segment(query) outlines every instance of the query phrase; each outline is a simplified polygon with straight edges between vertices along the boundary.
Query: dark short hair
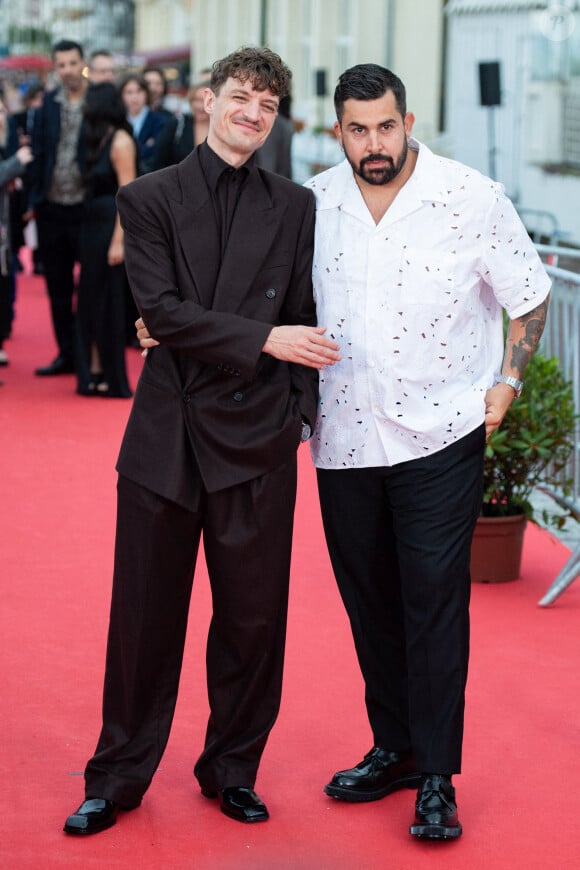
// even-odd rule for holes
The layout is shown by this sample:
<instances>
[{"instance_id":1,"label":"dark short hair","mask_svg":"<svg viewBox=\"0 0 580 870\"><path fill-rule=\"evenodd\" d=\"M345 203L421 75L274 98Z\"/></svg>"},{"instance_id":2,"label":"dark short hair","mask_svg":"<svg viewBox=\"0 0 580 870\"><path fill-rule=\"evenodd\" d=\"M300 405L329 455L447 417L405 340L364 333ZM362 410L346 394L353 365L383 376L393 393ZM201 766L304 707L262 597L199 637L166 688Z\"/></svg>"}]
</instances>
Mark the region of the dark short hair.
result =
<instances>
[{"instance_id":1,"label":"dark short hair","mask_svg":"<svg viewBox=\"0 0 580 870\"><path fill-rule=\"evenodd\" d=\"M267 48L243 47L220 60L216 61L213 65L211 73L210 87L214 93L218 94L221 87L229 78L235 78L242 82L250 81L252 87L259 91L269 90L275 95L281 98L289 92L290 83L292 75L291 71L276 53Z\"/></svg>"},{"instance_id":2,"label":"dark short hair","mask_svg":"<svg viewBox=\"0 0 580 870\"><path fill-rule=\"evenodd\" d=\"M147 66L142 69L141 73L144 77L146 73L154 72L159 75L163 83L163 94L166 95L168 91L168 83L163 69L159 67L153 66Z\"/></svg>"},{"instance_id":3,"label":"dark short hair","mask_svg":"<svg viewBox=\"0 0 580 870\"><path fill-rule=\"evenodd\" d=\"M340 123L344 112L344 104L346 100L351 99L366 101L379 99L388 91L393 91L398 111L404 119L406 112L406 91L403 82L393 73L389 70L376 64L358 64L346 70L339 78L334 95L334 102L337 118Z\"/></svg>"},{"instance_id":4,"label":"dark short hair","mask_svg":"<svg viewBox=\"0 0 580 870\"><path fill-rule=\"evenodd\" d=\"M63 39L55 43L52 47L52 52L51 54L53 61L57 52L66 52L76 50L78 51L81 58L84 58L83 48L81 44L72 40Z\"/></svg>"}]
</instances>

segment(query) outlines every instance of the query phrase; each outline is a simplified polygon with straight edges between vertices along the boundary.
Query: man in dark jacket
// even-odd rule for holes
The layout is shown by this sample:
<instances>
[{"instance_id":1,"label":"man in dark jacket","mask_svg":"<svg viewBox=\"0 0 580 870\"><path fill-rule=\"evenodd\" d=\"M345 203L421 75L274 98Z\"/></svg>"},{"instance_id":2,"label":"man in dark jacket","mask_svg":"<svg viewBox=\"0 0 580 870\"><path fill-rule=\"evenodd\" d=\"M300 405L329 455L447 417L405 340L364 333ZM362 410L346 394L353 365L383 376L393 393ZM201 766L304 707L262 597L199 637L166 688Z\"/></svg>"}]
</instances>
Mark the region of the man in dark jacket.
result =
<instances>
[{"instance_id":1,"label":"man in dark jacket","mask_svg":"<svg viewBox=\"0 0 580 870\"><path fill-rule=\"evenodd\" d=\"M54 45L52 53L55 71L60 79L60 87L46 94L43 105L35 114L32 141L32 148L35 159L30 170L30 204L36 216L40 253L50 300L52 321L59 353L51 363L35 370L37 375L43 376L74 373L74 323L73 318L74 268L78 258L79 232L84 191L78 157L83 104L87 83L83 76L83 49L77 42L62 40Z\"/></svg>"},{"instance_id":2,"label":"man in dark jacket","mask_svg":"<svg viewBox=\"0 0 580 870\"><path fill-rule=\"evenodd\" d=\"M212 590L213 612L207 647L207 683L211 711L204 749L193 770L206 797L218 799L223 813L244 823L267 820L268 811L253 789L262 752L280 705L296 477L296 450L314 422L318 393L317 370L337 360L337 347L316 324L311 281L315 200L309 191L257 167L252 156L272 129L280 97L287 92L291 71L268 49L243 49L216 63L204 100L211 121L207 140L180 164L143 177L122 189L118 196L128 275L140 311L158 345L147 356L119 457L118 511L114 577L101 736L85 772L86 801L65 822L66 833L90 835L114 824L119 810L138 807L159 763L167 741L177 695L193 575L201 532Z\"/></svg>"}]
</instances>

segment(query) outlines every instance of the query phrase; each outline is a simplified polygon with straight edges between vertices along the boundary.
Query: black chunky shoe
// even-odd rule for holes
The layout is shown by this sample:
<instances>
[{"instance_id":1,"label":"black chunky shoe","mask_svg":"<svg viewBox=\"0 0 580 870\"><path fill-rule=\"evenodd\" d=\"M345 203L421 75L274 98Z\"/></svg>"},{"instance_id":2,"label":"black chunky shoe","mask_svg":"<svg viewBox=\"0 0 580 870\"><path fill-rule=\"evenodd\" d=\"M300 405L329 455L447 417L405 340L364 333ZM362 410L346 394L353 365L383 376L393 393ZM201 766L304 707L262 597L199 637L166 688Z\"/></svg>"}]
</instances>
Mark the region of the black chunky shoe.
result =
<instances>
[{"instance_id":1,"label":"black chunky shoe","mask_svg":"<svg viewBox=\"0 0 580 870\"><path fill-rule=\"evenodd\" d=\"M362 802L378 800L395 791L404 788L417 788L421 778L416 769L414 758L411 753L401 753L384 750L374 746L354 768L337 772L329 784L325 786L324 792L331 797L351 802Z\"/></svg>"},{"instance_id":2,"label":"black chunky shoe","mask_svg":"<svg viewBox=\"0 0 580 870\"><path fill-rule=\"evenodd\" d=\"M451 783L451 776L435 774L423 774L417 794L414 823L410 827L410 834L418 838L429 839L451 839L458 838L462 832L462 828L458 818L457 807L455 799L455 790Z\"/></svg>"}]
</instances>

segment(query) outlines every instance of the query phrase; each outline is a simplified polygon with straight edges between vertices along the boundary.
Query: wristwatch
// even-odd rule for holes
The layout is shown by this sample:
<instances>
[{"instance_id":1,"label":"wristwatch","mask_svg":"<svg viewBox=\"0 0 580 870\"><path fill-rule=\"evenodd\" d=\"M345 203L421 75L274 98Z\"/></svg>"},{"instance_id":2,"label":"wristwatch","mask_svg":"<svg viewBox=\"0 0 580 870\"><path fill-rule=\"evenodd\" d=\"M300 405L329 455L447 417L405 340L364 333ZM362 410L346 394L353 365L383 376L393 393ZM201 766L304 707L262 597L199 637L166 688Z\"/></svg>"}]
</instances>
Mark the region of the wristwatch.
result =
<instances>
[{"instance_id":1,"label":"wristwatch","mask_svg":"<svg viewBox=\"0 0 580 870\"><path fill-rule=\"evenodd\" d=\"M519 398L523 390L524 382L512 376L500 374L496 376L495 383L505 383L510 386L514 390L516 398Z\"/></svg>"},{"instance_id":2,"label":"wristwatch","mask_svg":"<svg viewBox=\"0 0 580 870\"><path fill-rule=\"evenodd\" d=\"M304 442L308 441L311 436L311 426L307 422L303 420L302 422L301 441Z\"/></svg>"}]
</instances>

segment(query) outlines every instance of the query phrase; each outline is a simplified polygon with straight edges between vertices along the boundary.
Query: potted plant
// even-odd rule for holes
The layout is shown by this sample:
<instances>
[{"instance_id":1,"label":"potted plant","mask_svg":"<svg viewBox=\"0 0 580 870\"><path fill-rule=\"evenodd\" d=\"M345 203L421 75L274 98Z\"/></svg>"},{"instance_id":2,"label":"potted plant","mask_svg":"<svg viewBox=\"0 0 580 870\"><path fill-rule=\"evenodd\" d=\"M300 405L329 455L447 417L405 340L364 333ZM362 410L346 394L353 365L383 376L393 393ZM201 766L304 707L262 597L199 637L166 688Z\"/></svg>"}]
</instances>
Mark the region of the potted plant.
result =
<instances>
[{"instance_id":1,"label":"potted plant","mask_svg":"<svg viewBox=\"0 0 580 870\"><path fill-rule=\"evenodd\" d=\"M473 580L487 582L516 579L520 574L522 545L527 520L538 521L530 498L535 487L557 488L564 496L569 493L570 483L565 477L564 470L573 448L577 420L572 385L565 378L556 359L536 353L526 368L524 392L511 405L499 429L493 432L487 443L484 464L484 490L481 516L478 521L472 546L471 571ZM541 520L546 526L563 527L567 517L566 513L542 509ZM499 563L493 564L497 556Z\"/></svg>"}]
</instances>

